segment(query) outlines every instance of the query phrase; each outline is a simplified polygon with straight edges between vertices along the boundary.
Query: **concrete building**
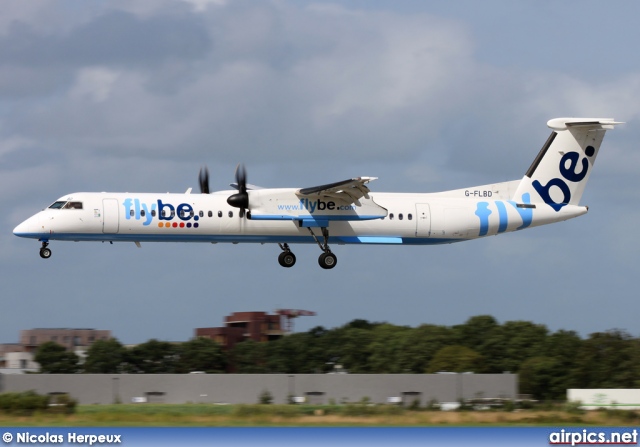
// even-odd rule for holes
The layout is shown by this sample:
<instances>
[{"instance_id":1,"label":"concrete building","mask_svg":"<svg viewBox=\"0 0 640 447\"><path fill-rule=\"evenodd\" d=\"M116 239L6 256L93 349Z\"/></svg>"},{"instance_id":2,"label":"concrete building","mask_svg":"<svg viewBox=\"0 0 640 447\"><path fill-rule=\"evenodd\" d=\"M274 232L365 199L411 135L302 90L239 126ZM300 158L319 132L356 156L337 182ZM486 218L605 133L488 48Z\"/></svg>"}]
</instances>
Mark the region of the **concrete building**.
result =
<instances>
[{"instance_id":1,"label":"concrete building","mask_svg":"<svg viewBox=\"0 0 640 447\"><path fill-rule=\"evenodd\" d=\"M27 375L0 375L0 392L18 392L32 390L42 394L67 393L81 404L100 404L142 402L181 403L257 403L261 393L268 391L273 397L275 403L287 403L290 396L311 404L320 404L358 402L365 398L375 403L401 402L407 405L416 401L423 406L432 401L443 402L455 402L461 399L496 398L516 399L518 384L516 374L281 374L194 374L170 375L136 374L104 375L76 374L62 375L31 374Z\"/></svg>"},{"instance_id":2,"label":"concrete building","mask_svg":"<svg viewBox=\"0 0 640 447\"><path fill-rule=\"evenodd\" d=\"M609 409L640 410L640 389L567 389L567 401L580 403L582 409L589 410L595 410L603 408Z\"/></svg>"},{"instance_id":3,"label":"concrete building","mask_svg":"<svg viewBox=\"0 0 640 447\"><path fill-rule=\"evenodd\" d=\"M8 363L8 354L13 353L18 353L25 352L23 345L17 344L8 343L6 344L0 344L0 368L9 368Z\"/></svg>"},{"instance_id":4,"label":"concrete building","mask_svg":"<svg viewBox=\"0 0 640 447\"><path fill-rule=\"evenodd\" d=\"M34 360L34 353L40 345L46 342L54 342L63 346L69 351L76 353L82 362L86 356L87 349L97 340L107 340L111 338L111 331L107 330L83 329L55 328L51 329L39 328L41 329L21 330L20 335L20 343L0 344L0 373L18 373L38 371L40 367Z\"/></svg>"},{"instance_id":5,"label":"concrete building","mask_svg":"<svg viewBox=\"0 0 640 447\"><path fill-rule=\"evenodd\" d=\"M33 359L33 354L28 352L10 352L5 355L5 368L15 370L24 370L35 371L39 370L40 366Z\"/></svg>"}]
</instances>

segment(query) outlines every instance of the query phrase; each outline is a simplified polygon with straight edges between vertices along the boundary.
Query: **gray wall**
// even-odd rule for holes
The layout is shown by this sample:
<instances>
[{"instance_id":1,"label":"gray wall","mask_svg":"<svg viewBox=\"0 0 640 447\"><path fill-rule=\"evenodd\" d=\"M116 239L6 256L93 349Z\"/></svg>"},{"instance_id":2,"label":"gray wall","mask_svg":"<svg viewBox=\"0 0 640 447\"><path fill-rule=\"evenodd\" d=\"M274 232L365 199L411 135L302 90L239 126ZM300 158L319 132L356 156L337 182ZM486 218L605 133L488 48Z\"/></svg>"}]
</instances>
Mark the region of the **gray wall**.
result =
<instances>
[{"instance_id":1,"label":"gray wall","mask_svg":"<svg viewBox=\"0 0 640 447\"><path fill-rule=\"evenodd\" d=\"M405 397L405 402L411 402L417 398L423 406L432 399L441 402L454 402L462 398L517 398L517 375L513 374L309 374L297 375L275 374L132 374L110 375L88 374L25 374L21 375L0 375L0 392L16 392L32 390L42 394L62 392L68 393L81 404L109 404L118 399L123 403L130 403L134 397L148 397L148 393L165 393L156 397L156 401L168 403L257 403L260 394L267 389L274 398L274 403L286 403L289 395L305 396L309 393L324 393L313 397L312 401L327 404L331 398L337 403L358 401L367 396L372 402L385 403L389 397Z\"/></svg>"}]
</instances>

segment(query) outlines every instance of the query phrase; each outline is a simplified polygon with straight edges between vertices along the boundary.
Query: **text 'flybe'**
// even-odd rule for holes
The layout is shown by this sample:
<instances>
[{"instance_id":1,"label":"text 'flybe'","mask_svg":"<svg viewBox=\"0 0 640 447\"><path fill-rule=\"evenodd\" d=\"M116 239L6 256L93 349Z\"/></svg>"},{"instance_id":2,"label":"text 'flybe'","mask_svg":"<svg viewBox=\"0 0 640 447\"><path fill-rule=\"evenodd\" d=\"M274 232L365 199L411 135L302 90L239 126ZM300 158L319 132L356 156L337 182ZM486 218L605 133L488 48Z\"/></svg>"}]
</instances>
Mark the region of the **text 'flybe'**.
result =
<instances>
[{"instance_id":1,"label":"text 'flybe'","mask_svg":"<svg viewBox=\"0 0 640 447\"><path fill-rule=\"evenodd\" d=\"M190 204L184 203L175 205L168 203L164 203L159 199L155 202L150 204L144 203L137 199L128 198L123 201L123 205L125 209L125 215L127 220L133 218L136 220L143 220L142 225L149 226L156 216L161 221L171 221L176 217L181 220L186 222L191 220L198 221L200 216L194 214L193 208ZM195 223L193 225L196 229L199 225Z\"/></svg>"}]
</instances>

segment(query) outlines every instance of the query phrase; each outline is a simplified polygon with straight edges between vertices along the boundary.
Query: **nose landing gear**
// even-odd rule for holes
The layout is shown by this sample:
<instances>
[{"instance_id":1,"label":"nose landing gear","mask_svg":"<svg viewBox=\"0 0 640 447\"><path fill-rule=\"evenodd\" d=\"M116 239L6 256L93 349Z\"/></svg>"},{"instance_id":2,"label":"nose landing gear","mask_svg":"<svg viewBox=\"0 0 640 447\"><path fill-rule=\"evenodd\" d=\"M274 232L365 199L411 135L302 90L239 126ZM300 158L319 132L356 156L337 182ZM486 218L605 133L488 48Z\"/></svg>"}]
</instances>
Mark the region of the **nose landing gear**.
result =
<instances>
[{"instance_id":1,"label":"nose landing gear","mask_svg":"<svg viewBox=\"0 0 640 447\"><path fill-rule=\"evenodd\" d=\"M52 254L52 251L48 248L47 248L49 244L45 241L43 241L39 253L41 258L46 259L50 258Z\"/></svg>"}]
</instances>

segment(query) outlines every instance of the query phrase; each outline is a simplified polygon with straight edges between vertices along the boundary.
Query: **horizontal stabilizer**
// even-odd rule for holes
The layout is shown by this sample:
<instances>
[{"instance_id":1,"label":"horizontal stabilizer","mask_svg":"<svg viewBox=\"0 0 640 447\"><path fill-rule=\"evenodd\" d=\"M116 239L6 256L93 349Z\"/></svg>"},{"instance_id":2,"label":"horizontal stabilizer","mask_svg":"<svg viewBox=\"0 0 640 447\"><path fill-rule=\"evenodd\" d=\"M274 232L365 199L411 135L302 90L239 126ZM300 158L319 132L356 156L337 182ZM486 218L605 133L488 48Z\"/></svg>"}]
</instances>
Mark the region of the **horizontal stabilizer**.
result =
<instances>
[{"instance_id":1,"label":"horizontal stabilizer","mask_svg":"<svg viewBox=\"0 0 640 447\"><path fill-rule=\"evenodd\" d=\"M569 128L583 127L587 127L607 129L613 129L613 126L619 124L624 124L624 122L617 122L612 118L557 118L548 121L547 126L554 130L559 130L557 131L565 130Z\"/></svg>"}]
</instances>

